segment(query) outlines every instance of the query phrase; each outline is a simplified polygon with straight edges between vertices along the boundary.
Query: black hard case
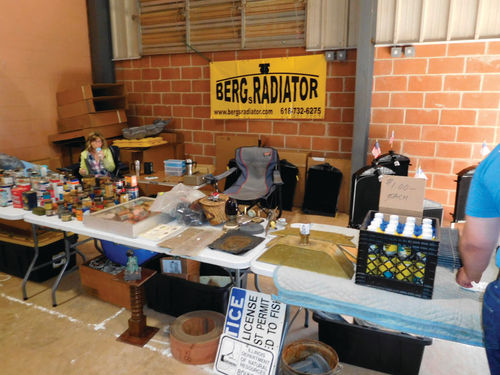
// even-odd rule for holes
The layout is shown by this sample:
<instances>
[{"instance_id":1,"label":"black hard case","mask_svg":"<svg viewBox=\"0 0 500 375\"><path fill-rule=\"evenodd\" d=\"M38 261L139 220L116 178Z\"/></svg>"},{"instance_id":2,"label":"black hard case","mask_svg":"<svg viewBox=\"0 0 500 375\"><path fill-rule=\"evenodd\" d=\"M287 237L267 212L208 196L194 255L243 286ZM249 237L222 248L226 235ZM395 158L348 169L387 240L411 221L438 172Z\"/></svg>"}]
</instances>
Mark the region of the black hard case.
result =
<instances>
[{"instance_id":1,"label":"black hard case","mask_svg":"<svg viewBox=\"0 0 500 375\"><path fill-rule=\"evenodd\" d=\"M380 188L381 184L378 178L383 175L395 175L395 173L392 169L382 166L377 165L375 166L366 166L355 172L352 176L351 190L350 207L349 226L355 228L359 228L361 225L367 213L371 210L378 210L379 202Z\"/></svg>"},{"instance_id":2,"label":"black hard case","mask_svg":"<svg viewBox=\"0 0 500 375\"><path fill-rule=\"evenodd\" d=\"M328 216L336 216L338 199L343 176L341 171L328 163L311 166L308 170L303 205L302 209L304 213Z\"/></svg>"},{"instance_id":3,"label":"black hard case","mask_svg":"<svg viewBox=\"0 0 500 375\"><path fill-rule=\"evenodd\" d=\"M410 164L410 160L407 156L395 153L393 150L390 150L389 153L380 155L372 163L372 165L378 165L386 167L392 169L397 175L402 176L408 176L408 169Z\"/></svg>"}]
</instances>

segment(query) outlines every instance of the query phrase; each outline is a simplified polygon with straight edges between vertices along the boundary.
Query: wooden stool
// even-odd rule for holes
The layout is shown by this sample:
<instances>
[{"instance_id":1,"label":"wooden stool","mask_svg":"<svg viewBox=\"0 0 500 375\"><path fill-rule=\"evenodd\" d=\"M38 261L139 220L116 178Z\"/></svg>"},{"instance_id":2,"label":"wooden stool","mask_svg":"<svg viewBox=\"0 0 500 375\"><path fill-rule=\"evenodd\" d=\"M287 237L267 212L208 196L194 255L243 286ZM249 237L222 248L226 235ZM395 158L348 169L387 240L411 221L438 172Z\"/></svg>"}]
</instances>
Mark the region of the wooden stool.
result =
<instances>
[{"instance_id":1,"label":"wooden stool","mask_svg":"<svg viewBox=\"0 0 500 375\"><path fill-rule=\"evenodd\" d=\"M124 280L124 271L117 275L117 281L128 284L130 288L131 308L131 317L128 321L128 329L120 335L116 340L119 341L142 347L158 332L159 328L147 326L146 321L146 317L143 313L144 297L144 289L143 284L153 276L157 272L150 269L142 268L141 276L141 280L127 281Z\"/></svg>"}]
</instances>

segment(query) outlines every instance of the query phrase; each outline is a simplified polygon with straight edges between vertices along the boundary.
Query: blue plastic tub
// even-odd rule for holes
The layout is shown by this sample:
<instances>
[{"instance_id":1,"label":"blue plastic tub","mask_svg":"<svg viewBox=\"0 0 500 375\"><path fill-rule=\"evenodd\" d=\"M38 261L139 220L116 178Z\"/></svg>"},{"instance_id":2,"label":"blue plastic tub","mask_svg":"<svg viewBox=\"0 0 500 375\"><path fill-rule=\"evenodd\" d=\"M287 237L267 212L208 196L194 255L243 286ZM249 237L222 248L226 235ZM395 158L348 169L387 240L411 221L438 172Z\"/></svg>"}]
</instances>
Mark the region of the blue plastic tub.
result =
<instances>
[{"instance_id":1,"label":"blue plastic tub","mask_svg":"<svg viewBox=\"0 0 500 375\"><path fill-rule=\"evenodd\" d=\"M122 265L126 265L128 258L126 252L132 248L112 242L111 241L101 240L102 249L105 256L115 263ZM142 249L132 249L134 252L134 254L137 258L139 266L140 265L155 256L157 253L148 250Z\"/></svg>"}]
</instances>

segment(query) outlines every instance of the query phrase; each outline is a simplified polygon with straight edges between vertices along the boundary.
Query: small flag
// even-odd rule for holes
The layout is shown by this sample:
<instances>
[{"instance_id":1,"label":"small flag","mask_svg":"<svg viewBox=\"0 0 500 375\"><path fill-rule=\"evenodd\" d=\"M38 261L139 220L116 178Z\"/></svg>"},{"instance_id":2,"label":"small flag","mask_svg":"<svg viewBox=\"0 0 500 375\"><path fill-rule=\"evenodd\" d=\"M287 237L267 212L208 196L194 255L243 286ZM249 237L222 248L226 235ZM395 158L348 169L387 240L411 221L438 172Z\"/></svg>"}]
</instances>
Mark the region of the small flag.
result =
<instances>
[{"instance_id":1,"label":"small flag","mask_svg":"<svg viewBox=\"0 0 500 375\"><path fill-rule=\"evenodd\" d=\"M428 179L424 172L423 171L421 167L419 167L415 175L415 178L422 178L426 180Z\"/></svg>"},{"instance_id":2,"label":"small flag","mask_svg":"<svg viewBox=\"0 0 500 375\"><path fill-rule=\"evenodd\" d=\"M379 145L378 140L377 140L371 151L371 152L375 159L376 158L381 154L381 150Z\"/></svg>"},{"instance_id":3,"label":"small flag","mask_svg":"<svg viewBox=\"0 0 500 375\"><path fill-rule=\"evenodd\" d=\"M391 149L393 147L394 137L394 132L393 130L389 141Z\"/></svg>"},{"instance_id":4,"label":"small flag","mask_svg":"<svg viewBox=\"0 0 500 375\"><path fill-rule=\"evenodd\" d=\"M487 145L485 141L484 140L481 148L480 153L480 154L483 158L490 153L490 150Z\"/></svg>"}]
</instances>

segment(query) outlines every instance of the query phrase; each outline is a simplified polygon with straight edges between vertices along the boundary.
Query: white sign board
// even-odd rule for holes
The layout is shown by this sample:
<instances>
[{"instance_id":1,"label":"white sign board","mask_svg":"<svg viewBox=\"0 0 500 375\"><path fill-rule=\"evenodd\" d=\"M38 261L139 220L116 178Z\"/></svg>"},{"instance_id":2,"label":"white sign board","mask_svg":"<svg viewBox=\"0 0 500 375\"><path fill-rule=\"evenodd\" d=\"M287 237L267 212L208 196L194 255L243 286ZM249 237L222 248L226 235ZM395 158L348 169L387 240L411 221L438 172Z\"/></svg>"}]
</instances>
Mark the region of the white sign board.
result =
<instances>
[{"instance_id":1,"label":"white sign board","mask_svg":"<svg viewBox=\"0 0 500 375\"><path fill-rule=\"evenodd\" d=\"M270 295L238 288L232 288L225 322L224 331L220 338L214 369L217 373L227 375L271 375L275 373L279 358L279 353L285 317L286 305L273 300Z\"/></svg>"}]
</instances>

